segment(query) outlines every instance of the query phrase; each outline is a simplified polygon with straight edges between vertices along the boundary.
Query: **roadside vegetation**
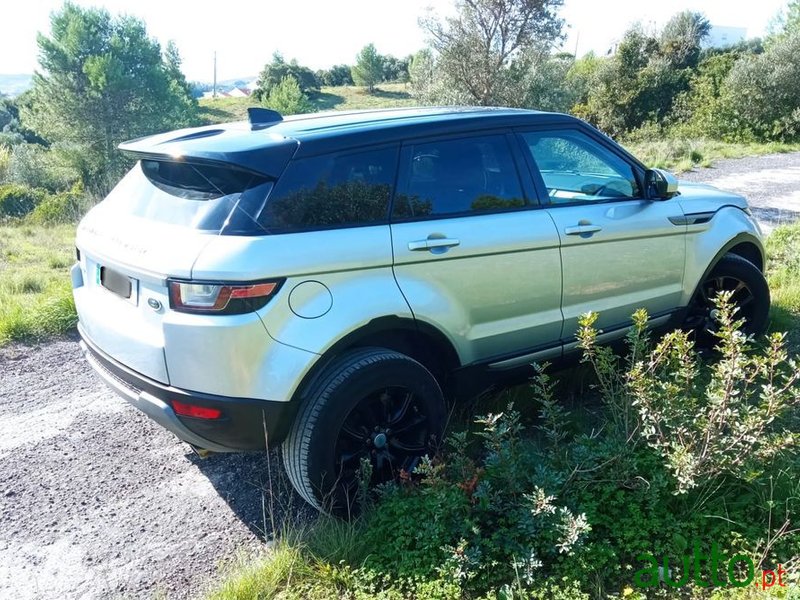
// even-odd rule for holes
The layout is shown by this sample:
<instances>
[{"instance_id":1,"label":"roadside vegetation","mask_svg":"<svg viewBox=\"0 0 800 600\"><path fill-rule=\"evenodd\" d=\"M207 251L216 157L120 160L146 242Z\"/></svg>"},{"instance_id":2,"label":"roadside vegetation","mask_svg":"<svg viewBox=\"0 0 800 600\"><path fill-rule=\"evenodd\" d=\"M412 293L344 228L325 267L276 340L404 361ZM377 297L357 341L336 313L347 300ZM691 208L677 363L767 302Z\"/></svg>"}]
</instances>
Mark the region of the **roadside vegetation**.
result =
<instances>
[{"instance_id":1,"label":"roadside vegetation","mask_svg":"<svg viewBox=\"0 0 800 600\"><path fill-rule=\"evenodd\" d=\"M18 224L0 225L0 344L10 341L37 338L64 333L76 325L76 317L69 276L69 269L74 261L74 224L49 226Z\"/></svg>"}]
</instances>

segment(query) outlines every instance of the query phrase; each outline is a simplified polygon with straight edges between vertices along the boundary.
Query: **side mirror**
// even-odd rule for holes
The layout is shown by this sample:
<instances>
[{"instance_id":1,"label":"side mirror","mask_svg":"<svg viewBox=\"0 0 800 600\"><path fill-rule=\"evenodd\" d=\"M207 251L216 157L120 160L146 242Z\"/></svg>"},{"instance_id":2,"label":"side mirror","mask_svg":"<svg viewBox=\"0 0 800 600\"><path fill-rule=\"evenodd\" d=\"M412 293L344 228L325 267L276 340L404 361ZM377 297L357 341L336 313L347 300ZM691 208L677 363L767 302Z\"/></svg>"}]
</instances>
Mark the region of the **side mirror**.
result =
<instances>
[{"instance_id":1,"label":"side mirror","mask_svg":"<svg viewBox=\"0 0 800 600\"><path fill-rule=\"evenodd\" d=\"M666 200L678 194L678 179L671 173L661 169L648 169L645 174L645 184L648 198L653 199Z\"/></svg>"}]
</instances>

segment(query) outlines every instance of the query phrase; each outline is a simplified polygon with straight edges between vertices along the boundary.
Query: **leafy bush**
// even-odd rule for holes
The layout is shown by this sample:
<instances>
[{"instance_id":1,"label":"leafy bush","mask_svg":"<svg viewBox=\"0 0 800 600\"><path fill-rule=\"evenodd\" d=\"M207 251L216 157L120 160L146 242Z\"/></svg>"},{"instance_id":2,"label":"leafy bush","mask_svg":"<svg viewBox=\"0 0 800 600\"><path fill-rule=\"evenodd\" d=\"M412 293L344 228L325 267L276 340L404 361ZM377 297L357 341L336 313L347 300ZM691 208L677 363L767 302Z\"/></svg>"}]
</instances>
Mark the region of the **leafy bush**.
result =
<instances>
[{"instance_id":1,"label":"leafy bush","mask_svg":"<svg viewBox=\"0 0 800 600\"><path fill-rule=\"evenodd\" d=\"M736 308L730 303L730 293L723 293L716 300L719 313L718 356L712 365L702 365L687 331L673 331L648 352L647 315L644 310L637 311L629 338L631 348L626 370L621 372L609 349L595 347L596 331L592 327L596 314L583 316L578 337L586 359L594 365L606 403L617 420L623 423L627 436L638 435L657 451L676 480L676 492L681 493L726 475L745 480L760 472L771 459L800 441L800 436L786 428L786 417L800 402L800 371L795 361L788 358L782 334L771 334L762 353L752 351L751 342L741 331L742 322L735 318Z\"/></svg>"},{"instance_id":2,"label":"leafy bush","mask_svg":"<svg viewBox=\"0 0 800 600\"><path fill-rule=\"evenodd\" d=\"M7 174L9 168L11 156L11 151L9 147L5 145L0 144L0 182L4 182L6 180Z\"/></svg>"},{"instance_id":3,"label":"leafy bush","mask_svg":"<svg viewBox=\"0 0 800 600\"><path fill-rule=\"evenodd\" d=\"M52 225L77 222L86 211L86 201L81 185L75 185L70 191L46 196L35 208L27 218L31 223L39 225Z\"/></svg>"},{"instance_id":4,"label":"leafy bush","mask_svg":"<svg viewBox=\"0 0 800 600\"><path fill-rule=\"evenodd\" d=\"M800 77L800 31L781 38L768 47L763 54L746 57L735 64L726 79L723 99L730 105L731 123L732 135L741 136L740 131L759 139L788 141L800 137L800 86L796 85Z\"/></svg>"},{"instance_id":5,"label":"leafy bush","mask_svg":"<svg viewBox=\"0 0 800 600\"><path fill-rule=\"evenodd\" d=\"M0 220L10 218L17 218L25 216L35 209L40 202L42 202L46 195L45 191L38 189L34 189L23 185L11 184L0 185Z\"/></svg>"},{"instance_id":6,"label":"leafy bush","mask_svg":"<svg viewBox=\"0 0 800 600\"><path fill-rule=\"evenodd\" d=\"M471 458L468 451L470 437L465 433L455 434L449 441L451 449L442 460L424 460L417 471L422 478L418 485L405 476L402 485L384 488L379 506L368 518L364 534L365 544L374 549L363 567L397 579L439 579L458 583L464 591L479 593L488 589L527 589L544 578L541 569L578 547L589 528L584 515L574 513L566 506L556 504L556 497L544 489L553 484L537 465L534 454L528 451L522 437L523 428L519 413L510 406L506 412L478 417L476 422L481 428L476 435L481 442L477 458Z\"/></svg>"},{"instance_id":7,"label":"leafy bush","mask_svg":"<svg viewBox=\"0 0 800 600\"><path fill-rule=\"evenodd\" d=\"M305 94L319 90L320 83L313 71L306 67L299 65L295 59L287 63L281 54L277 52L273 54L272 61L266 65L260 74L253 95L259 101L266 102L273 90L282 84L286 78L292 78L297 84L301 92ZM292 112L286 114L296 114Z\"/></svg>"},{"instance_id":8,"label":"leafy bush","mask_svg":"<svg viewBox=\"0 0 800 600\"><path fill-rule=\"evenodd\" d=\"M87 158L78 149L76 153L74 147L58 145L47 147L36 144L18 144L13 147L6 177L8 181L35 188L40 188L53 192L68 189L84 176L83 165L79 161L85 162ZM85 176L94 171L88 168Z\"/></svg>"},{"instance_id":9,"label":"leafy bush","mask_svg":"<svg viewBox=\"0 0 800 600\"><path fill-rule=\"evenodd\" d=\"M272 87L263 105L284 115L289 115L307 113L312 111L313 107L308 98L301 89L296 79L292 76L286 76L277 85Z\"/></svg>"}]
</instances>

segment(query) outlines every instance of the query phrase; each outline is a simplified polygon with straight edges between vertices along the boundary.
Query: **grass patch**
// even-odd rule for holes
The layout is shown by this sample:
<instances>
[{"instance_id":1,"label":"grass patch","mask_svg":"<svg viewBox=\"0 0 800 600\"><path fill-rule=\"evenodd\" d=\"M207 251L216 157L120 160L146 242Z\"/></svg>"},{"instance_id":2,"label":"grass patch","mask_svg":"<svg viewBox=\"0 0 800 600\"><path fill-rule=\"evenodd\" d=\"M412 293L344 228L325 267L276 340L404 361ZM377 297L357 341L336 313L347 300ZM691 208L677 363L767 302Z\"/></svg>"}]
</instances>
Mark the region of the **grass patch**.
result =
<instances>
[{"instance_id":1,"label":"grass patch","mask_svg":"<svg viewBox=\"0 0 800 600\"><path fill-rule=\"evenodd\" d=\"M739 158L769 154L800 151L800 144L792 144L776 142L760 143L730 143L706 139L660 139L648 141L623 142L624 146L648 167L668 169L679 173L698 167L710 167L716 160L731 158Z\"/></svg>"},{"instance_id":2,"label":"grass patch","mask_svg":"<svg viewBox=\"0 0 800 600\"><path fill-rule=\"evenodd\" d=\"M373 94L368 94L364 88L355 86L322 87L320 91L309 95L311 103L316 111L369 109L414 106L419 103L410 95L406 84L386 83L380 85ZM199 100L201 118L205 124L211 124L247 120L247 107L261 106L255 98L217 98Z\"/></svg>"},{"instance_id":3,"label":"grass patch","mask_svg":"<svg viewBox=\"0 0 800 600\"><path fill-rule=\"evenodd\" d=\"M769 260L767 270L772 302L770 330L775 331L786 331L791 348L800 348L800 222L776 228L767 238L766 245Z\"/></svg>"},{"instance_id":4,"label":"grass patch","mask_svg":"<svg viewBox=\"0 0 800 600\"><path fill-rule=\"evenodd\" d=\"M0 225L0 343L16 340L34 339L64 333L75 326L76 316L69 275L69 268L73 261L74 251L74 224L48 227L24 225Z\"/></svg>"}]
</instances>

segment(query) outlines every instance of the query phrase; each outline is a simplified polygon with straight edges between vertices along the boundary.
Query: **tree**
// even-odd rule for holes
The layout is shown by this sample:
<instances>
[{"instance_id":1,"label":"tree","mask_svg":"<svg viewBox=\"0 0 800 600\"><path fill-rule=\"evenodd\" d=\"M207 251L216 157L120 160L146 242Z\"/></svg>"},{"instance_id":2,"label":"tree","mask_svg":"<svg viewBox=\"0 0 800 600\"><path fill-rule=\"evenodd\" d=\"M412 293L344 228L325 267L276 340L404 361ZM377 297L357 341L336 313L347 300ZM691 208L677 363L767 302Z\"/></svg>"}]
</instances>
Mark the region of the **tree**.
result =
<instances>
[{"instance_id":1,"label":"tree","mask_svg":"<svg viewBox=\"0 0 800 600\"><path fill-rule=\"evenodd\" d=\"M188 98L194 98L193 90L186 78L181 69L182 61L178 48L174 41L170 39L164 52L164 62L167 73L173 85L177 87L176 92Z\"/></svg>"},{"instance_id":2,"label":"tree","mask_svg":"<svg viewBox=\"0 0 800 600\"><path fill-rule=\"evenodd\" d=\"M432 48L438 53L437 68L450 83L468 96L472 102L481 105L504 104L520 104L525 93L524 82L519 82L520 69L511 69L513 63L528 51L534 49L549 49L562 35L563 20L557 17L556 12L564 0L456 0L457 16L442 20L434 16L419 21L430 35Z\"/></svg>"},{"instance_id":3,"label":"tree","mask_svg":"<svg viewBox=\"0 0 800 600\"><path fill-rule=\"evenodd\" d=\"M663 29L660 41L660 52L670 63L675 68L696 67L699 61L702 41L709 35L711 28L710 23L702 13L687 10L674 15Z\"/></svg>"},{"instance_id":4,"label":"tree","mask_svg":"<svg viewBox=\"0 0 800 600\"><path fill-rule=\"evenodd\" d=\"M409 67L410 57L399 59L390 55L383 56L383 64L381 81L390 82L407 82L409 77Z\"/></svg>"},{"instance_id":5,"label":"tree","mask_svg":"<svg viewBox=\"0 0 800 600\"><path fill-rule=\"evenodd\" d=\"M353 85L353 80L351 74L351 67L347 65L342 64L333 66L327 70L321 70L316 73L317 78L322 85L333 87L349 85Z\"/></svg>"},{"instance_id":6,"label":"tree","mask_svg":"<svg viewBox=\"0 0 800 600\"><path fill-rule=\"evenodd\" d=\"M306 94L319 90L320 83L314 73L310 68L302 66L294 59L287 63L281 54L277 52L273 54L272 61L266 65L260 74L253 94L256 99L263 101L268 98L273 88L280 84L287 77L292 77L299 86L302 92Z\"/></svg>"},{"instance_id":7,"label":"tree","mask_svg":"<svg viewBox=\"0 0 800 600\"><path fill-rule=\"evenodd\" d=\"M195 104L175 77L179 64L166 65L159 44L148 36L144 22L129 16L113 17L105 10L84 8L67 2L61 9L51 15L51 35L38 34L40 71L34 76L30 105L22 108L22 121L49 142L80 147L82 159L91 163L84 182L96 192L105 192L114 184L127 164L115 147L124 140L192 124L196 117Z\"/></svg>"},{"instance_id":8,"label":"tree","mask_svg":"<svg viewBox=\"0 0 800 600\"><path fill-rule=\"evenodd\" d=\"M267 99L263 103L266 107L285 115L308 113L314 111L313 107L308 98L302 91L296 79L291 76L286 76L280 83L272 88Z\"/></svg>"},{"instance_id":9,"label":"tree","mask_svg":"<svg viewBox=\"0 0 800 600\"><path fill-rule=\"evenodd\" d=\"M367 87L367 91L370 93L374 92L375 85L383 80L384 59L377 51L374 44L367 44L358 54L356 58L356 64L351 68L352 77L356 85Z\"/></svg>"},{"instance_id":10,"label":"tree","mask_svg":"<svg viewBox=\"0 0 800 600\"><path fill-rule=\"evenodd\" d=\"M752 137L757 139L786 141L800 139L800 87L797 83L800 79L800 31L781 36L767 47L763 54L745 56L734 64L724 83L721 94L723 103L731 112L731 129L737 137Z\"/></svg>"}]
</instances>

